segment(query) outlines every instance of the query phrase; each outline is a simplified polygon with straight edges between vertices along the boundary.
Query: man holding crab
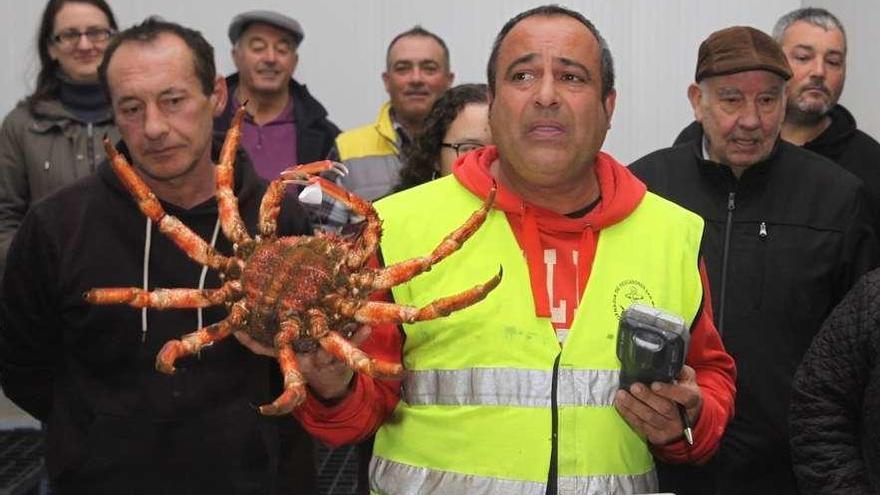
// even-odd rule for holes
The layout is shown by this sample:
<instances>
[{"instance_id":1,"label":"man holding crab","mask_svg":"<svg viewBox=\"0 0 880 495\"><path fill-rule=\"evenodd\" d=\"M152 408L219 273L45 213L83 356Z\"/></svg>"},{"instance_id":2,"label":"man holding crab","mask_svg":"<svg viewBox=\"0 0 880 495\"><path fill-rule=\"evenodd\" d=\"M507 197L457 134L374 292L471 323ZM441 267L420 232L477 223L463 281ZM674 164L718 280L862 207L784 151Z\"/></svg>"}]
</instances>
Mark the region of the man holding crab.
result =
<instances>
[{"instance_id":1,"label":"man holding crab","mask_svg":"<svg viewBox=\"0 0 880 495\"><path fill-rule=\"evenodd\" d=\"M234 339L217 342L208 353L178 359L175 375L159 374L154 367L155 356L165 342L225 318L223 306L195 310L139 311L123 306L92 306L83 301L83 293L94 287L220 287L219 277L195 263L146 218L106 162L95 175L74 184L36 206L28 213L11 247L0 309L0 378L6 396L47 425L46 462L54 493L187 493L274 494L279 448L277 420L261 416L255 406L270 401L279 392L270 390L271 359L254 354ZM100 71L123 141L117 145L166 210L220 253L231 253L232 245L218 231L220 223L214 183L215 149L212 145L212 123L227 103L225 80L215 74L213 49L198 32L156 19L150 19L118 34L108 47ZM253 231L261 199L266 188L242 153L236 159L235 191L245 225ZM285 234L308 234L311 228L296 200L285 199L278 226Z\"/></svg>"},{"instance_id":2,"label":"man holding crab","mask_svg":"<svg viewBox=\"0 0 880 495\"><path fill-rule=\"evenodd\" d=\"M385 199L376 204L383 221L382 260L387 264L427 253L472 212L497 185L496 203L482 227L447 261L391 292L396 303L418 305L480 282L502 265L505 277L485 300L446 318L394 328L377 326L362 347L375 358L401 359L407 371L402 384L355 375L322 352L299 357L312 394L296 414L309 431L331 445L356 441L378 429L370 473L370 491L385 494L467 494L646 493L658 489L652 456L672 462L701 463L713 455L732 412L735 368L713 325L705 272L698 257L703 222L695 215L645 191L645 186L610 156L599 151L609 127L616 99L610 51L594 26L580 14L554 5L529 10L511 19L498 34L488 65L491 128L497 144L465 155L453 166L453 175ZM675 384L634 385L619 391L615 338L620 311L636 300L683 315L691 326L691 344L685 367ZM693 446L683 440L679 404L695 427Z\"/></svg>"}]
</instances>

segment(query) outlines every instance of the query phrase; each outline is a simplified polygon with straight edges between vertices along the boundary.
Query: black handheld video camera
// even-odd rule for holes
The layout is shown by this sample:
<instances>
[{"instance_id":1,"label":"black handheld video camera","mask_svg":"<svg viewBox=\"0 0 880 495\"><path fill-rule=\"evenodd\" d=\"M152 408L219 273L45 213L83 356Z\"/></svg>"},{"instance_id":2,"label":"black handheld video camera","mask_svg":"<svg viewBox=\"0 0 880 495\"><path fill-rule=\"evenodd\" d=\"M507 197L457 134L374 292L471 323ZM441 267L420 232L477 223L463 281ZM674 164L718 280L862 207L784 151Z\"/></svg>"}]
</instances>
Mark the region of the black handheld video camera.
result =
<instances>
[{"instance_id":1,"label":"black handheld video camera","mask_svg":"<svg viewBox=\"0 0 880 495\"><path fill-rule=\"evenodd\" d=\"M680 373L686 357L690 334L683 318L675 314L645 305L636 303L624 310L619 323L617 346L617 355L621 363L620 388L627 388L635 382L649 384L656 381L670 383Z\"/></svg>"}]
</instances>

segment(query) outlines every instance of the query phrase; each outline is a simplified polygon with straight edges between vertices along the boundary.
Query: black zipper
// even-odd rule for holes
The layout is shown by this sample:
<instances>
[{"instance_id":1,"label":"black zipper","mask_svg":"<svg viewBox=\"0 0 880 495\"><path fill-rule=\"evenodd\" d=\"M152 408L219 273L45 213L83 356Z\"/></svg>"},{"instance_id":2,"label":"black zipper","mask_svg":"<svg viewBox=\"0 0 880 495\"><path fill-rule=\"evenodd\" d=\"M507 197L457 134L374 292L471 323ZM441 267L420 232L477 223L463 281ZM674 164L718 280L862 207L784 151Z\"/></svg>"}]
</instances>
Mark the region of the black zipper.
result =
<instances>
[{"instance_id":1,"label":"black zipper","mask_svg":"<svg viewBox=\"0 0 880 495\"><path fill-rule=\"evenodd\" d=\"M554 363L551 388L551 451L547 485L546 495L556 495L558 490L558 407L557 398L558 376L558 370L561 353L556 356Z\"/></svg>"},{"instance_id":2,"label":"black zipper","mask_svg":"<svg viewBox=\"0 0 880 495\"><path fill-rule=\"evenodd\" d=\"M87 153L87 158L89 166L89 171L94 173L96 166L95 159L94 138L93 125L90 121L87 125L87 136L88 140Z\"/></svg>"},{"instance_id":3,"label":"black zipper","mask_svg":"<svg viewBox=\"0 0 880 495\"><path fill-rule=\"evenodd\" d=\"M718 315L716 326L719 334L723 334L727 283L728 263L731 233L732 231L733 215L735 208L735 192L731 191L728 196L727 209L727 214L724 239L722 258L721 285Z\"/></svg>"}]
</instances>

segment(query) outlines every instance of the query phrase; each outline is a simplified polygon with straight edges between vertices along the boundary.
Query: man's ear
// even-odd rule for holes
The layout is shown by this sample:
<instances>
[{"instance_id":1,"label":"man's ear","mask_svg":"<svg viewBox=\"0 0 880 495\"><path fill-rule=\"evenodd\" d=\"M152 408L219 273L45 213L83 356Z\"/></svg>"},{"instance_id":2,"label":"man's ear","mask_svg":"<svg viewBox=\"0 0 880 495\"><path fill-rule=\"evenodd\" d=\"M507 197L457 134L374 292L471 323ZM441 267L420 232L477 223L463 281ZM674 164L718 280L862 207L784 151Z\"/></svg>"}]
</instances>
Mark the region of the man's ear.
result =
<instances>
[{"instance_id":1,"label":"man's ear","mask_svg":"<svg viewBox=\"0 0 880 495\"><path fill-rule=\"evenodd\" d=\"M610 130L611 124L613 114L616 107L616 90L612 89L606 96L603 102L603 106L606 116L607 123Z\"/></svg>"},{"instance_id":2,"label":"man's ear","mask_svg":"<svg viewBox=\"0 0 880 495\"><path fill-rule=\"evenodd\" d=\"M295 49L292 55L293 64L292 65L291 74L295 73L296 69L298 65L299 58L298 51L296 50Z\"/></svg>"},{"instance_id":3,"label":"man's ear","mask_svg":"<svg viewBox=\"0 0 880 495\"><path fill-rule=\"evenodd\" d=\"M381 74L381 75L384 87L386 91L386 93L390 94L389 85L389 79L390 77L387 71L386 71Z\"/></svg>"},{"instance_id":4,"label":"man's ear","mask_svg":"<svg viewBox=\"0 0 880 495\"><path fill-rule=\"evenodd\" d=\"M226 107L228 99L228 89L225 78L221 75L218 74L215 79L213 91L210 97L212 108L213 117L218 117L222 114Z\"/></svg>"},{"instance_id":5,"label":"man's ear","mask_svg":"<svg viewBox=\"0 0 880 495\"><path fill-rule=\"evenodd\" d=\"M230 51L230 55L234 65L235 65L236 69L236 70L240 70L239 67L239 61L240 53L241 53L239 49L236 45L233 45L232 49Z\"/></svg>"},{"instance_id":6,"label":"man's ear","mask_svg":"<svg viewBox=\"0 0 880 495\"><path fill-rule=\"evenodd\" d=\"M695 120L702 123L702 107L701 102L703 95L702 89L698 83L692 83L688 88L687 95L693 110Z\"/></svg>"}]
</instances>

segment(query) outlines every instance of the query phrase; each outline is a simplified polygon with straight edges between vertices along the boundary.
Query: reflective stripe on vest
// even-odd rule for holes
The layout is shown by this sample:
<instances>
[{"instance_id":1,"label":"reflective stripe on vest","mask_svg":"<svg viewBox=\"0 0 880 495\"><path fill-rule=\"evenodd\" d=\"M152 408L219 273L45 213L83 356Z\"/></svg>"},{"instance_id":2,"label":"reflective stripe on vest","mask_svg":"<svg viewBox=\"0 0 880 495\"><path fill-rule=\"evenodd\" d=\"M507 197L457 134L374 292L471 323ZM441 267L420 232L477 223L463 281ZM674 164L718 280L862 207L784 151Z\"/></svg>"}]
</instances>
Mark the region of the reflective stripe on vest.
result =
<instances>
[{"instance_id":1,"label":"reflective stripe on vest","mask_svg":"<svg viewBox=\"0 0 880 495\"><path fill-rule=\"evenodd\" d=\"M600 493L633 493L628 488L644 481L636 491L649 492L656 488L652 457L644 440L630 428L611 405L620 367L615 351L619 312L635 300L681 314L689 324L696 315L702 295L697 256L703 226L699 217L649 193L631 215L619 223L601 231L591 274L564 347L560 347L548 318L536 318L526 263L504 213L495 209L462 248L426 273L392 290L396 302L420 307L488 280L503 266L504 278L497 288L479 303L440 319L405 326L403 363L411 375L404 384L403 399L377 434L374 451L376 459L371 478L374 488L383 493L486 493L472 487L509 483L519 486L543 486L547 481L553 436L558 439L557 487L560 495L591 493L592 485ZM377 202L383 225L382 254L387 264L430 253L447 234L459 227L482 202L449 176ZM550 397L555 362L558 356L556 431ZM410 475L399 489L389 478ZM386 468L388 462L408 468L399 471Z\"/></svg>"},{"instance_id":2,"label":"reflective stripe on vest","mask_svg":"<svg viewBox=\"0 0 880 495\"><path fill-rule=\"evenodd\" d=\"M410 405L468 405L538 407L549 408L551 404L552 371L502 368L472 368L459 370L419 370L408 372L403 384L402 398ZM619 379L619 372L615 370L584 370L566 369L560 371L559 384L569 384L572 390L559 394L559 406L611 406Z\"/></svg>"},{"instance_id":3,"label":"reflective stripe on vest","mask_svg":"<svg viewBox=\"0 0 880 495\"><path fill-rule=\"evenodd\" d=\"M380 494L421 495L425 493L435 493L449 495L542 495L546 494L546 483L511 480L440 471L412 466L380 458L375 456L371 461L370 470L373 478L380 481L372 485L371 494ZM655 473L651 472L643 475L625 476L596 476L562 477L558 480L559 493L575 493L587 495L606 495L616 493L647 493L655 489L657 483Z\"/></svg>"}]
</instances>

